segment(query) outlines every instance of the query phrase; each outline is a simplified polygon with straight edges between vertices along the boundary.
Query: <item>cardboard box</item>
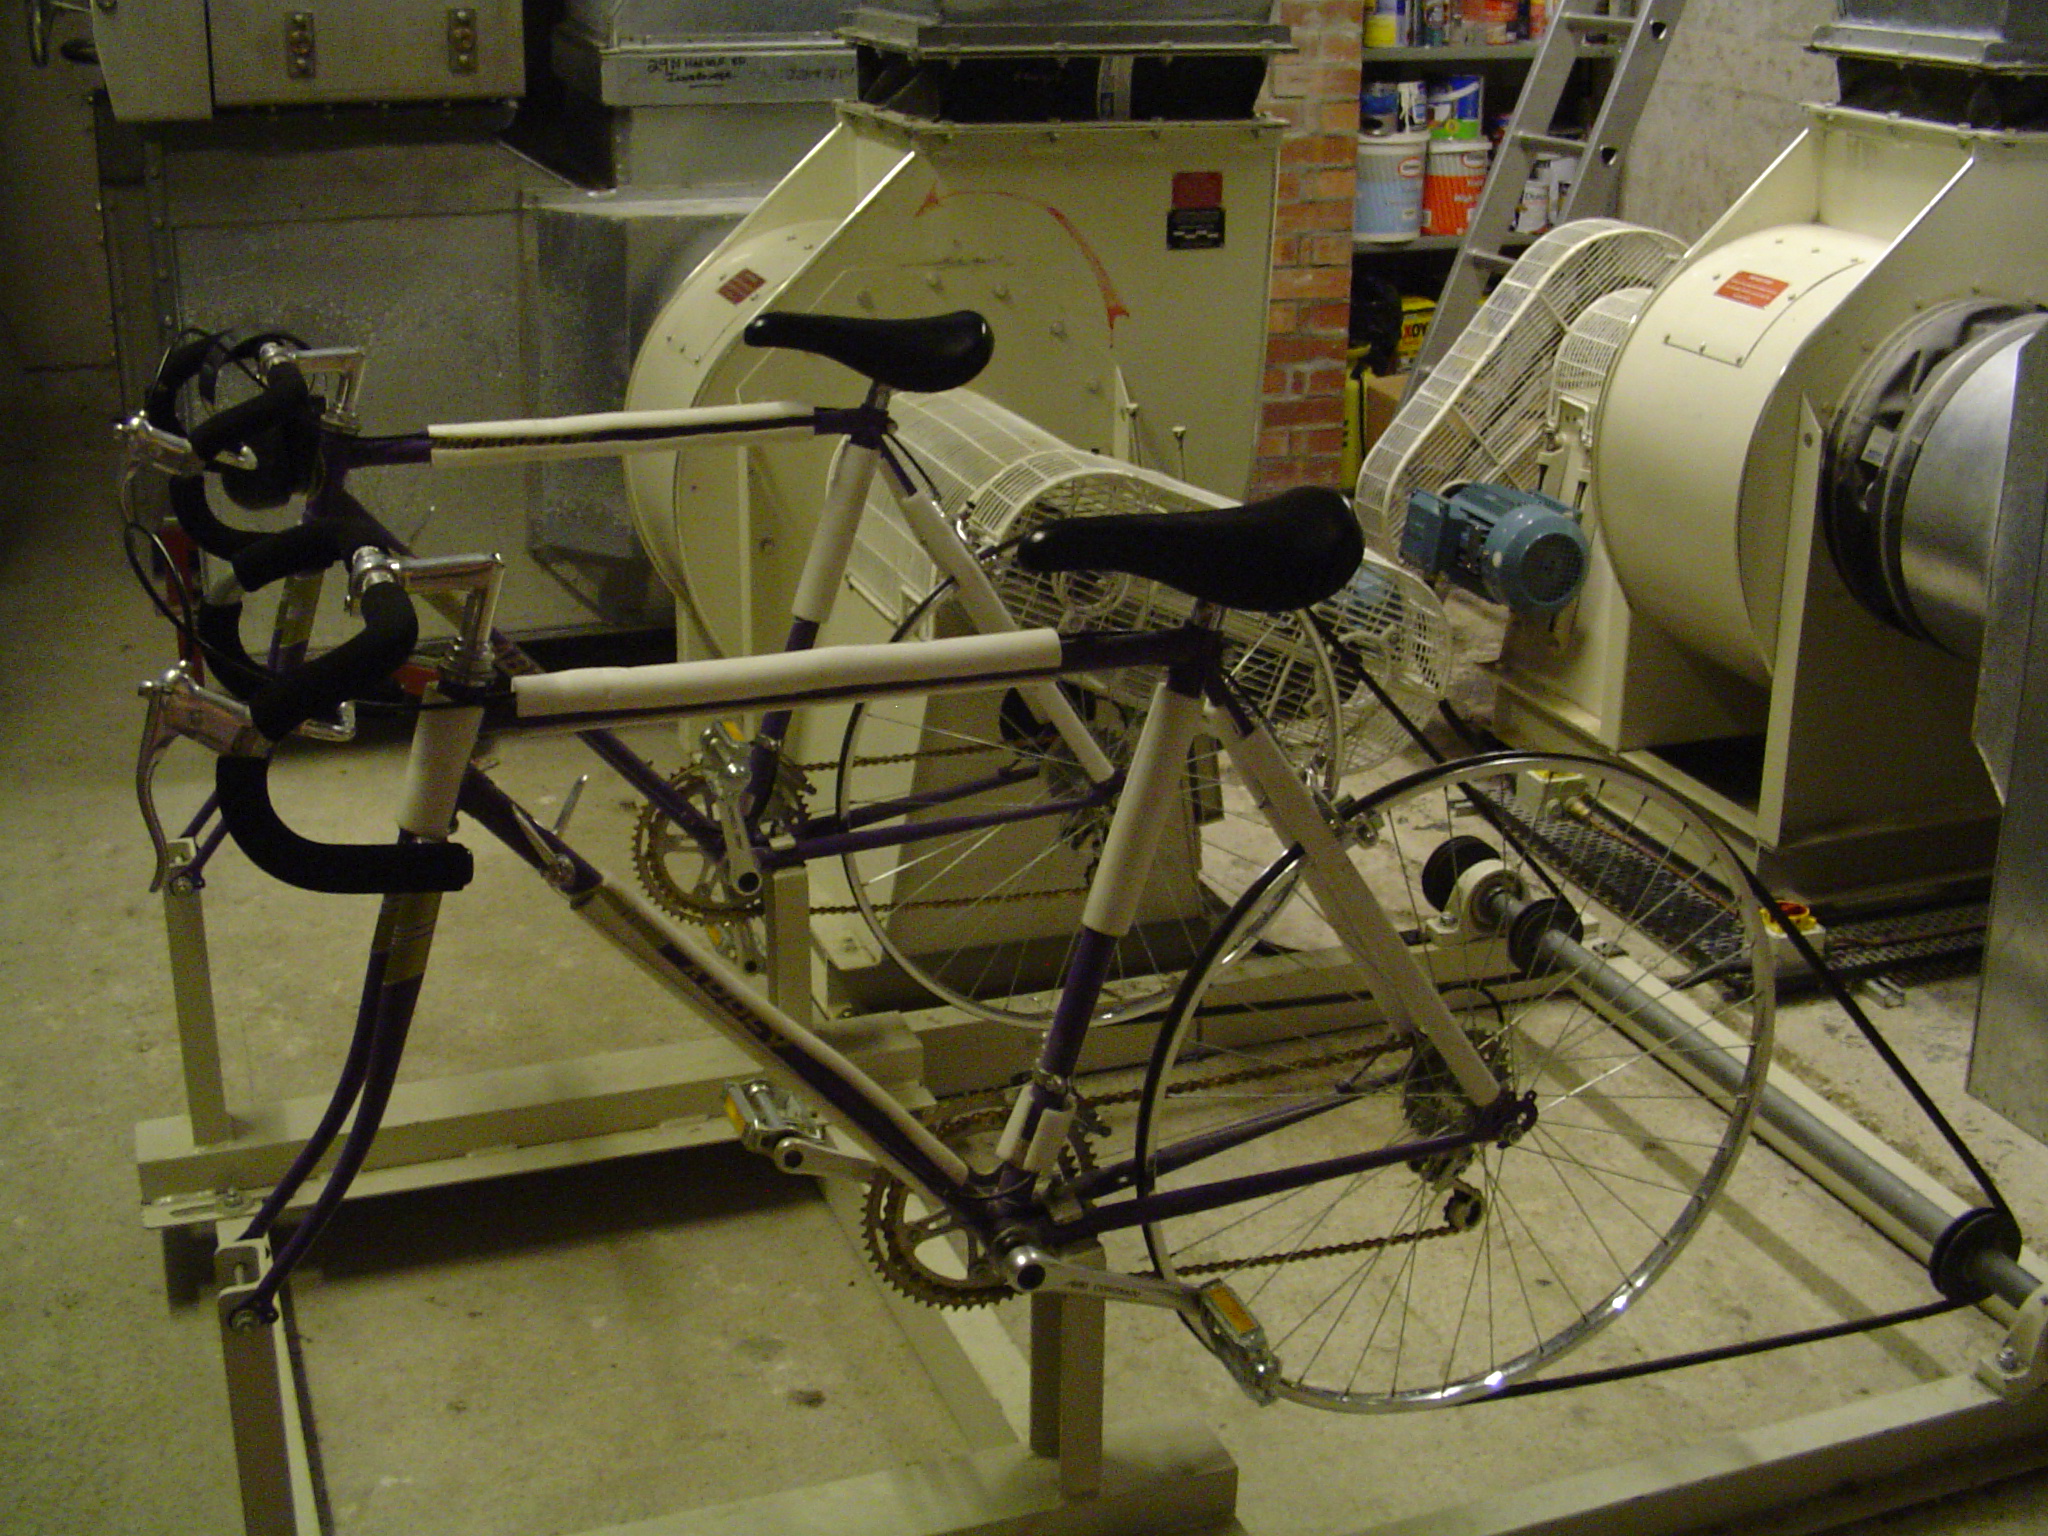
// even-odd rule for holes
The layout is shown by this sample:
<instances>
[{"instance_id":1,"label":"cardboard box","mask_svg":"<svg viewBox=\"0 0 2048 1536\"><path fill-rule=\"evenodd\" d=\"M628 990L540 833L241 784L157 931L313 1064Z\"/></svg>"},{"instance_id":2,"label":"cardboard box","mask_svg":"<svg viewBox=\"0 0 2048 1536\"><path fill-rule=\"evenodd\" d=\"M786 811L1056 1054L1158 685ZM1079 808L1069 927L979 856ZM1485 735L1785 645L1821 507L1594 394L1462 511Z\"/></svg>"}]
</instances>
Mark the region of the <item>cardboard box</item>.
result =
<instances>
[{"instance_id":1,"label":"cardboard box","mask_svg":"<svg viewBox=\"0 0 2048 1536\"><path fill-rule=\"evenodd\" d=\"M1345 395L1346 413L1345 474L1347 487L1355 481L1365 455L1384 432L1397 411L1408 381L1406 373L1388 376L1354 375L1347 380Z\"/></svg>"},{"instance_id":2,"label":"cardboard box","mask_svg":"<svg viewBox=\"0 0 2048 1536\"><path fill-rule=\"evenodd\" d=\"M1397 374L1385 376L1370 376L1364 380L1363 449L1369 450L1390 425L1403 399L1409 380L1409 374Z\"/></svg>"}]
</instances>

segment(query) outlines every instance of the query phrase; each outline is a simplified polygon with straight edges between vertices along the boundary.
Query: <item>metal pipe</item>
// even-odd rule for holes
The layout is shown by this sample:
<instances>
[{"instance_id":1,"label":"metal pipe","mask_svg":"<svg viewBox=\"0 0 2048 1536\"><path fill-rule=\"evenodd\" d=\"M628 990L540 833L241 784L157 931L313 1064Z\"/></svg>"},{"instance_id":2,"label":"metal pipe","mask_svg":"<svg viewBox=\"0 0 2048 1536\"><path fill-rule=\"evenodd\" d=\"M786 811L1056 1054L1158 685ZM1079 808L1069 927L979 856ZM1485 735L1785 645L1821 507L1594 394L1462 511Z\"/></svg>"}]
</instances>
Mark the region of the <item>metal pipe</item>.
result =
<instances>
[{"instance_id":1,"label":"metal pipe","mask_svg":"<svg viewBox=\"0 0 2048 1536\"><path fill-rule=\"evenodd\" d=\"M1959 1202L1948 1206L1876 1161L1842 1133L1780 1089L1765 1082L1758 1095L1753 1129L1765 1142L1868 1220L1918 1263L1927 1264L1940 1238L1966 1210ZM1569 971L1590 995L1604 1002L1668 1053L1660 1058L1728 1094L1740 1088L1744 1064L1640 984L1564 933L1553 928L1536 945L1538 957ZM2000 1302L2016 1309L2042 1282L2008 1256L1984 1248L1971 1259L1968 1272Z\"/></svg>"}]
</instances>

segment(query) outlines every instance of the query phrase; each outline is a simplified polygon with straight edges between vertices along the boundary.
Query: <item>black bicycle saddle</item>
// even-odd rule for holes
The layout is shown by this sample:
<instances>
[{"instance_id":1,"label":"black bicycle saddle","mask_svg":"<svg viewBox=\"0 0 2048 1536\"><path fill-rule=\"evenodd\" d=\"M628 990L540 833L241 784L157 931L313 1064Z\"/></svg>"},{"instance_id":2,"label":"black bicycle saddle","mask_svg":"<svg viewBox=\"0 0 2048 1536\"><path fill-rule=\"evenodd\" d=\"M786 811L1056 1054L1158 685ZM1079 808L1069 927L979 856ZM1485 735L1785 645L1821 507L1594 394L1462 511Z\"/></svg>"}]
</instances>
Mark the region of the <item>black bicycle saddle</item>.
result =
<instances>
[{"instance_id":1,"label":"black bicycle saddle","mask_svg":"<svg viewBox=\"0 0 2048 1536\"><path fill-rule=\"evenodd\" d=\"M751 346L788 348L826 357L894 390L929 394L959 387L978 376L993 355L993 336L986 320L976 312L966 311L913 319L884 319L770 311L757 315L745 328L744 339Z\"/></svg>"},{"instance_id":2,"label":"black bicycle saddle","mask_svg":"<svg viewBox=\"0 0 2048 1536\"><path fill-rule=\"evenodd\" d=\"M1327 487L1298 487L1261 500L1226 508L1066 519L1034 530L1016 547L1016 564L1031 572L1112 571L1158 581L1187 595L1235 608L1278 613L1304 608L1335 593L1349 581L1363 557L1363 537L1347 497Z\"/></svg>"}]
</instances>

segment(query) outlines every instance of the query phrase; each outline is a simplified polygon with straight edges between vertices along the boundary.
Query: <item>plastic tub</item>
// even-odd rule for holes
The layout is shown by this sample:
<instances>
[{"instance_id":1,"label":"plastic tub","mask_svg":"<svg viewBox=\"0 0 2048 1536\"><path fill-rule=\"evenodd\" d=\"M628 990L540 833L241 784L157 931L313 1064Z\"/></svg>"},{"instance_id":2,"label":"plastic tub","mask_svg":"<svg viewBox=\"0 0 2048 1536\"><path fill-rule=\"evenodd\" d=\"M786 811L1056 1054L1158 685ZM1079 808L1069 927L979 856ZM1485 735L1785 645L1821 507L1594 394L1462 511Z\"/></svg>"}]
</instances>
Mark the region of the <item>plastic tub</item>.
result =
<instances>
[{"instance_id":1,"label":"plastic tub","mask_svg":"<svg viewBox=\"0 0 2048 1536\"><path fill-rule=\"evenodd\" d=\"M1431 139L1426 131L1359 135L1354 232L1361 239L1380 242L1398 242L1414 239L1420 232L1425 174L1425 151Z\"/></svg>"},{"instance_id":2,"label":"plastic tub","mask_svg":"<svg viewBox=\"0 0 2048 1536\"><path fill-rule=\"evenodd\" d=\"M1472 211L1484 186L1490 159L1490 146L1484 142L1432 139L1428 144L1424 188L1422 232L1429 235L1459 236L1468 232Z\"/></svg>"}]
</instances>

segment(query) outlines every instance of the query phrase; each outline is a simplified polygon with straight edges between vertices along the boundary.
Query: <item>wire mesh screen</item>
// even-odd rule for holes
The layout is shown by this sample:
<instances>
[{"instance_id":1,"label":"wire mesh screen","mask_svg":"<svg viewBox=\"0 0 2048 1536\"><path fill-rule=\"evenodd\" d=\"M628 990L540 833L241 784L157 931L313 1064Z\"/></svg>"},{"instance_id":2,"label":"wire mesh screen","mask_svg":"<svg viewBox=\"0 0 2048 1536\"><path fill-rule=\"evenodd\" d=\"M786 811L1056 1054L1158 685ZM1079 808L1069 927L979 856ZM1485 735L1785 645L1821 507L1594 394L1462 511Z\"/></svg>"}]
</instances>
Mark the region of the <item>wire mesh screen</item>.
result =
<instances>
[{"instance_id":1,"label":"wire mesh screen","mask_svg":"<svg viewBox=\"0 0 2048 1536\"><path fill-rule=\"evenodd\" d=\"M1411 713L1432 708L1448 686L1449 624L1428 585L1375 556L1345 589L1304 615L1231 612L1224 624L1235 687L1262 710L1299 760L1313 758L1331 775L1373 767L1408 739L1367 681L1368 675ZM1157 513L1231 504L1227 499L1156 472L1070 447L1014 413L969 390L898 398L892 406L899 442L945 512L982 549L1009 545L1045 522L1074 517ZM1157 583L1114 573L1035 574L998 559L993 572L998 591L1020 624L1062 629L1131 630L1172 626L1187 618L1192 600ZM887 589L886 606L907 614L935 584L936 573L905 530L887 491L877 488L856 553L855 580ZM1149 670L1096 678L1093 684L1127 707L1143 704L1157 678Z\"/></svg>"},{"instance_id":2,"label":"wire mesh screen","mask_svg":"<svg viewBox=\"0 0 2048 1536\"><path fill-rule=\"evenodd\" d=\"M1345 771L1356 772L1375 767L1411 742L1405 725L1380 702L1381 689L1414 721L1437 704L1449 690L1453 651L1449 622L1434 591L1416 575L1369 549L1349 588L1311 609L1311 619L1331 652L1337 690L1345 721Z\"/></svg>"},{"instance_id":3,"label":"wire mesh screen","mask_svg":"<svg viewBox=\"0 0 2048 1536\"><path fill-rule=\"evenodd\" d=\"M1595 403L1636 320L1653 290L1645 286L1618 289L1595 300L1572 324L1557 350L1551 388L1551 401L1567 395L1590 407Z\"/></svg>"},{"instance_id":4,"label":"wire mesh screen","mask_svg":"<svg viewBox=\"0 0 2048 1536\"><path fill-rule=\"evenodd\" d=\"M1596 219L1570 222L1539 237L1494 290L1441 363L1416 389L1364 460L1357 485L1357 509L1368 541L1389 554L1397 550L1411 490L1441 491L1451 482L1480 481L1532 487L1543 437L1546 397L1554 355L1573 322L1592 303L1616 289L1650 284L1684 249L1673 237L1616 220Z\"/></svg>"}]
</instances>

